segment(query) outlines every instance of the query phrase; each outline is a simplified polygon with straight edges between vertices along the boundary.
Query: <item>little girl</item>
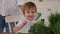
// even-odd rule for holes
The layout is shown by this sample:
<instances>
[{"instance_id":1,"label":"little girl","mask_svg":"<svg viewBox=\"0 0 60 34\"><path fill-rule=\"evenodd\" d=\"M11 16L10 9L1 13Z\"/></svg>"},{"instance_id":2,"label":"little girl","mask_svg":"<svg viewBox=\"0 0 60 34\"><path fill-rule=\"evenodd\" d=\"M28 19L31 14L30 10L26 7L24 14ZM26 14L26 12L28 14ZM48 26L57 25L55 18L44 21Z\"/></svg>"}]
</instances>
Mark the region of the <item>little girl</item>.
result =
<instances>
[{"instance_id":1,"label":"little girl","mask_svg":"<svg viewBox=\"0 0 60 34\"><path fill-rule=\"evenodd\" d=\"M19 22L14 28L14 32L20 31L20 33L28 33L28 30L31 28L29 27L35 23L34 20L37 13L37 9L36 5L32 2L29 2L25 3L25 4L23 8L23 12L22 10L24 17L22 17L22 20L21 18Z\"/></svg>"}]
</instances>

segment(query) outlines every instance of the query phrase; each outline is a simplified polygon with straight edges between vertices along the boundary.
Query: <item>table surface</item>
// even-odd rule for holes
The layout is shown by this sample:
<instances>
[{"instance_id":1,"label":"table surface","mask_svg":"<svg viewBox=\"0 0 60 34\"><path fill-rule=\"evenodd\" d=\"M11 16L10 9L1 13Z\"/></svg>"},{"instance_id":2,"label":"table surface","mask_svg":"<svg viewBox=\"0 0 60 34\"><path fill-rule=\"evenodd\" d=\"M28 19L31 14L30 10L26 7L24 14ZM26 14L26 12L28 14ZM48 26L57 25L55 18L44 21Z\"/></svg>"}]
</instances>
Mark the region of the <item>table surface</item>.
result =
<instances>
[{"instance_id":1,"label":"table surface","mask_svg":"<svg viewBox=\"0 0 60 34\"><path fill-rule=\"evenodd\" d=\"M28 34L26 33L12 33L4 32L0 32L0 34Z\"/></svg>"},{"instance_id":2,"label":"table surface","mask_svg":"<svg viewBox=\"0 0 60 34\"><path fill-rule=\"evenodd\" d=\"M12 33L4 32L0 32L0 34L14 34L16 33Z\"/></svg>"}]
</instances>

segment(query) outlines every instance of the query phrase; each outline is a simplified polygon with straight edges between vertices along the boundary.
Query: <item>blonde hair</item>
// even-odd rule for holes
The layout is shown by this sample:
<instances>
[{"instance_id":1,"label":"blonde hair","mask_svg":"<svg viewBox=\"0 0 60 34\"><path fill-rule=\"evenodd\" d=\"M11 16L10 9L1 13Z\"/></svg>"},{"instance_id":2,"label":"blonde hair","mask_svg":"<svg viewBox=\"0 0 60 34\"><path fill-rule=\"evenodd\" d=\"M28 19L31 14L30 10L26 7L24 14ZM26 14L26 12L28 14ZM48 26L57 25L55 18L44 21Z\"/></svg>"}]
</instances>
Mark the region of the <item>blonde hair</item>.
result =
<instances>
[{"instance_id":1,"label":"blonde hair","mask_svg":"<svg viewBox=\"0 0 60 34\"><path fill-rule=\"evenodd\" d=\"M37 8L35 4L32 2L28 2L24 4L23 9L23 14L25 14L25 10L32 8L35 8L35 12L37 12Z\"/></svg>"}]
</instances>

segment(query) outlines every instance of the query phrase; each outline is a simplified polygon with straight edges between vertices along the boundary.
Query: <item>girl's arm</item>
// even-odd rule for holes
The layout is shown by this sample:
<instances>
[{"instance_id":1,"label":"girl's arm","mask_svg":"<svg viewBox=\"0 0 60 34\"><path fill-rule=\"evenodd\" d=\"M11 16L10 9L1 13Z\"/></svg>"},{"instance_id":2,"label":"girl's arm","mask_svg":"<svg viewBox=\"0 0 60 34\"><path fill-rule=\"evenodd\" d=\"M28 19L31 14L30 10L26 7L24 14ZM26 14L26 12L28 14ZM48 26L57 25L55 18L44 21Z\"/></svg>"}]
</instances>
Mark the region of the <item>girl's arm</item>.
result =
<instances>
[{"instance_id":1,"label":"girl's arm","mask_svg":"<svg viewBox=\"0 0 60 34\"><path fill-rule=\"evenodd\" d=\"M19 24L18 22L19 26L15 26L13 30L15 31L13 32L16 32L21 29L25 24L26 26L27 21L23 21L23 23Z\"/></svg>"}]
</instances>

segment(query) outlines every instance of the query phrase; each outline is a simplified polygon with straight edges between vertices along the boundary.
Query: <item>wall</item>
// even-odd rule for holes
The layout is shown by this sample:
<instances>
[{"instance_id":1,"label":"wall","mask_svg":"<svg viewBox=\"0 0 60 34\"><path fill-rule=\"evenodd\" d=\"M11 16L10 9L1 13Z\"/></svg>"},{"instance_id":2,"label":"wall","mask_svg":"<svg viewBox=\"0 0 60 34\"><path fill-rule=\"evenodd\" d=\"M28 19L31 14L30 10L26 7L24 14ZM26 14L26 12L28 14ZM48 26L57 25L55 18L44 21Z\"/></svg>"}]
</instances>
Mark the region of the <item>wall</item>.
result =
<instances>
[{"instance_id":1,"label":"wall","mask_svg":"<svg viewBox=\"0 0 60 34\"><path fill-rule=\"evenodd\" d=\"M48 22L48 17L51 13L54 13L57 12L60 13L60 0L44 0L42 2L39 2L39 0L28 0L28 1L31 1L34 2L37 5L37 11L40 12L42 14L41 17L40 17L41 19L45 19L45 25L48 26L49 22ZM26 0L27 1L27 0Z\"/></svg>"},{"instance_id":2,"label":"wall","mask_svg":"<svg viewBox=\"0 0 60 34\"><path fill-rule=\"evenodd\" d=\"M37 6L37 11L41 13L42 14L40 18L46 19L46 23L47 21L47 16L51 13L55 13L56 12L60 13L60 0L44 0L41 2L38 0L26 0L25 2L31 1L35 3ZM2 7L2 9L0 9L0 10L0 14L5 15L4 6L3 8L1 4L1 0L0 1L0 8ZM19 0L18 0L19 2L21 1ZM4 0L3 1L4 3ZM18 17L19 17L19 16L18 15Z\"/></svg>"}]
</instances>

